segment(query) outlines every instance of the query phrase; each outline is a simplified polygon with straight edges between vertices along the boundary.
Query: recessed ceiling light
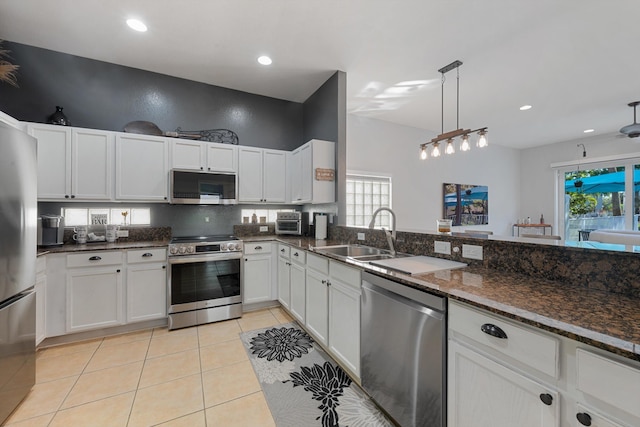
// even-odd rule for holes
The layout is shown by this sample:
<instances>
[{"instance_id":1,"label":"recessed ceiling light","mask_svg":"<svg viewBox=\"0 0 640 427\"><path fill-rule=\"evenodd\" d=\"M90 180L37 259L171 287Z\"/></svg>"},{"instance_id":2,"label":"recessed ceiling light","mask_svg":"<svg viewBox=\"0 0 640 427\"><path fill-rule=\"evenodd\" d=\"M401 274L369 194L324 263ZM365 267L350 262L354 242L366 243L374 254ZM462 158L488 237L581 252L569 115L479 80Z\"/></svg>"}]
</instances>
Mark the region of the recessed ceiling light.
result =
<instances>
[{"instance_id":1,"label":"recessed ceiling light","mask_svg":"<svg viewBox=\"0 0 640 427\"><path fill-rule=\"evenodd\" d=\"M590 133L594 132L594 129L587 129L582 132L586 133Z\"/></svg>"},{"instance_id":2,"label":"recessed ceiling light","mask_svg":"<svg viewBox=\"0 0 640 427\"><path fill-rule=\"evenodd\" d=\"M532 106L530 105L524 105L519 108L522 111L528 110L532 108Z\"/></svg>"},{"instance_id":3,"label":"recessed ceiling light","mask_svg":"<svg viewBox=\"0 0 640 427\"><path fill-rule=\"evenodd\" d=\"M258 58L258 62L263 65L270 65L272 64L272 60L270 57L266 56L261 56Z\"/></svg>"},{"instance_id":4,"label":"recessed ceiling light","mask_svg":"<svg viewBox=\"0 0 640 427\"><path fill-rule=\"evenodd\" d=\"M137 19L128 19L126 22L129 27L136 31L142 32L146 32L147 30L147 26L141 21Z\"/></svg>"}]
</instances>

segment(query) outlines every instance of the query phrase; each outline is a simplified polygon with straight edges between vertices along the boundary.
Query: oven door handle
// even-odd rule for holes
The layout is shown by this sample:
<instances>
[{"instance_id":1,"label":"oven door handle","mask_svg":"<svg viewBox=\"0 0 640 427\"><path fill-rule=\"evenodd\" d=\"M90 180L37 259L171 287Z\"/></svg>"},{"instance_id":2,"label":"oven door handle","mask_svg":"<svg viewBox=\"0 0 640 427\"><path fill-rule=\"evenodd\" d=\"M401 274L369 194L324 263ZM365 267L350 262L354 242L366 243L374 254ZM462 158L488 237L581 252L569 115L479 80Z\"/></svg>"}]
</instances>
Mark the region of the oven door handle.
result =
<instances>
[{"instance_id":1,"label":"oven door handle","mask_svg":"<svg viewBox=\"0 0 640 427\"><path fill-rule=\"evenodd\" d=\"M183 256L169 257L168 260L169 264L185 264L199 262L209 262L229 260L240 259L242 258L242 252L235 252L233 253L215 254L211 254L199 256Z\"/></svg>"}]
</instances>

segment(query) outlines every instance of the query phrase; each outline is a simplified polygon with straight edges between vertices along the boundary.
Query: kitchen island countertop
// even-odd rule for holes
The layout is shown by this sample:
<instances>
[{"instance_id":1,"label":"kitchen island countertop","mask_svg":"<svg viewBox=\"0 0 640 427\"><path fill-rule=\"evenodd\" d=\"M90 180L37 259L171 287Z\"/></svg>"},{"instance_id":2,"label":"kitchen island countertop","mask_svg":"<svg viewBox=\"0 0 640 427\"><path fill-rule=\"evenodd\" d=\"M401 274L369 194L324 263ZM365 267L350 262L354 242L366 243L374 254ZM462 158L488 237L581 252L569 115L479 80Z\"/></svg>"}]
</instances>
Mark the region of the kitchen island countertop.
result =
<instances>
[{"instance_id":1,"label":"kitchen island countertop","mask_svg":"<svg viewBox=\"0 0 640 427\"><path fill-rule=\"evenodd\" d=\"M408 286L452 298L509 318L573 339L640 362L640 299L619 294L586 288L578 285L549 280L516 273L504 272L479 266L471 266L454 270L444 270L426 274L408 275L358 262L318 253L321 257L325 256L356 266L383 277L391 278ZM344 244L344 242L295 236L271 236L243 237L244 241L255 241L276 240L309 251L316 247Z\"/></svg>"}]
</instances>

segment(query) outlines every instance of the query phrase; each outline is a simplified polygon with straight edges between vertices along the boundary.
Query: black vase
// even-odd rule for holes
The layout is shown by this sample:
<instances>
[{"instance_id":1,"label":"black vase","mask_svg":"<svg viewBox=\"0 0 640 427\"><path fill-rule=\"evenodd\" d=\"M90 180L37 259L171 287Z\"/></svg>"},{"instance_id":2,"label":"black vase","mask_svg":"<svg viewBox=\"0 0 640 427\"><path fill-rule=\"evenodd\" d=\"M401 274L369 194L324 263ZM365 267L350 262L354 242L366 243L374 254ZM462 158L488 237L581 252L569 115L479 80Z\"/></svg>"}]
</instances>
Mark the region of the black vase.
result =
<instances>
[{"instance_id":1,"label":"black vase","mask_svg":"<svg viewBox=\"0 0 640 427\"><path fill-rule=\"evenodd\" d=\"M48 119L47 123L52 124L64 126L70 126L71 124L64 113L63 112L63 107L57 106L56 107L56 111L48 117Z\"/></svg>"}]
</instances>

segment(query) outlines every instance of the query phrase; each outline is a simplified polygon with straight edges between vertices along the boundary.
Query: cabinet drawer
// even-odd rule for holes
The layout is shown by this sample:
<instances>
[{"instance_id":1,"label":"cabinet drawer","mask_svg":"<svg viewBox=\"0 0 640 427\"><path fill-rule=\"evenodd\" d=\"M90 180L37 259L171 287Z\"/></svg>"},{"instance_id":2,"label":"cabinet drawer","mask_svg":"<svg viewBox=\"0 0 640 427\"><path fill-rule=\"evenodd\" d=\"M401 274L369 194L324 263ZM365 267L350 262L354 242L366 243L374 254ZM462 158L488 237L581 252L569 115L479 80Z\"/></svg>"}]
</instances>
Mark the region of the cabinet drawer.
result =
<instances>
[{"instance_id":1,"label":"cabinet drawer","mask_svg":"<svg viewBox=\"0 0 640 427\"><path fill-rule=\"evenodd\" d=\"M504 355L552 377L557 378L559 374L558 368L559 354L559 340L537 331L532 330L495 316L466 307L452 301L449 310L449 328L454 331L490 348ZM497 327L506 334L506 338L499 338L490 334L491 330L498 331Z\"/></svg>"},{"instance_id":2,"label":"cabinet drawer","mask_svg":"<svg viewBox=\"0 0 640 427\"><path fill-rule=\"evenodd\" d=\"M268 242L254 242L250 243L244 243L244 255L257 254L264 254L271 253L272 248L272 244Z\"/></svg>"},{"instance_id":3,"label":"cabinet drawer","mask_svg":"<svg viewBox=\"0 0 640 427\"><path fill-rule=\"evenodd\" d=\"M282 244L278 244L278 252L279 256L289 259L290 257L290 255L291 247L287 245Z\"/></svg>"},{"instance_id":4,"label":"cabinet drawer","mask_svg":"<svg viewBox=\"0 0 640 427\"><path fill-rule=\"evenodd\" d=\"M122 263L122 253L119 251L98 251L94 252L85 252L67 255L67 267L85 267L99 265L114 265Z\"/></svg>"},{"instance_id":5,"label":"cabinet drawer","mask_svg":"<svg viewBox=\"0 0 640 427\"><path fill-rule=\"evenodd\" d=\"M290 258L292 261L298 263L296 264L304 265L306 261L306 252L302 250L294 248L291 248L290 254Z\"/></svg>"},{"instance_id":6,"label":"cabinet drawer","mask_svg":"<svg viewBox=\"0 0 640 427\"><path fill-rule=\"evenodd\" d=\"M356 268L349 267L341 263L334 261L330 261L330 273L331 279L335 279L340 281L345 284L349 285L356 290L360 292L361 284L361 271Z\"/></svg>"},{"instance_id":7,"label":"cabinet drawer","mask_svg":"<svg viewBox=\"0 0 640 427\"><path fill-rule=\"evenodd\" d=\"M131 250L127 251L127 263L137 263L160 262L166 262L166 248L157 248L153 249L149 248L150 249L141 249Z\"/></svg>"},{"instance_id":8,"label":"cabinet drawer","mask_svg":"<svg viewBox=\"0 0 640 427\"><path fill-rule=\"evenodd\" d=\"M306 258L307 258L306 263L307 261L307 267L311 268L323 274L328 275L329 273L329 260L323 257L309 253Z\"/></svg>"},{"instance_id":9,"label":"cabinet drawer","mask_svg":"<svg viewBox=\"0 0 640 427\"><path fill-rule=\"evenodd\" d=\"M640 417L640 370L590 352L577 348L576 353L577 364L577 389L600 400L623 410L636 417Z\"/></svg>"}]
</instances>

